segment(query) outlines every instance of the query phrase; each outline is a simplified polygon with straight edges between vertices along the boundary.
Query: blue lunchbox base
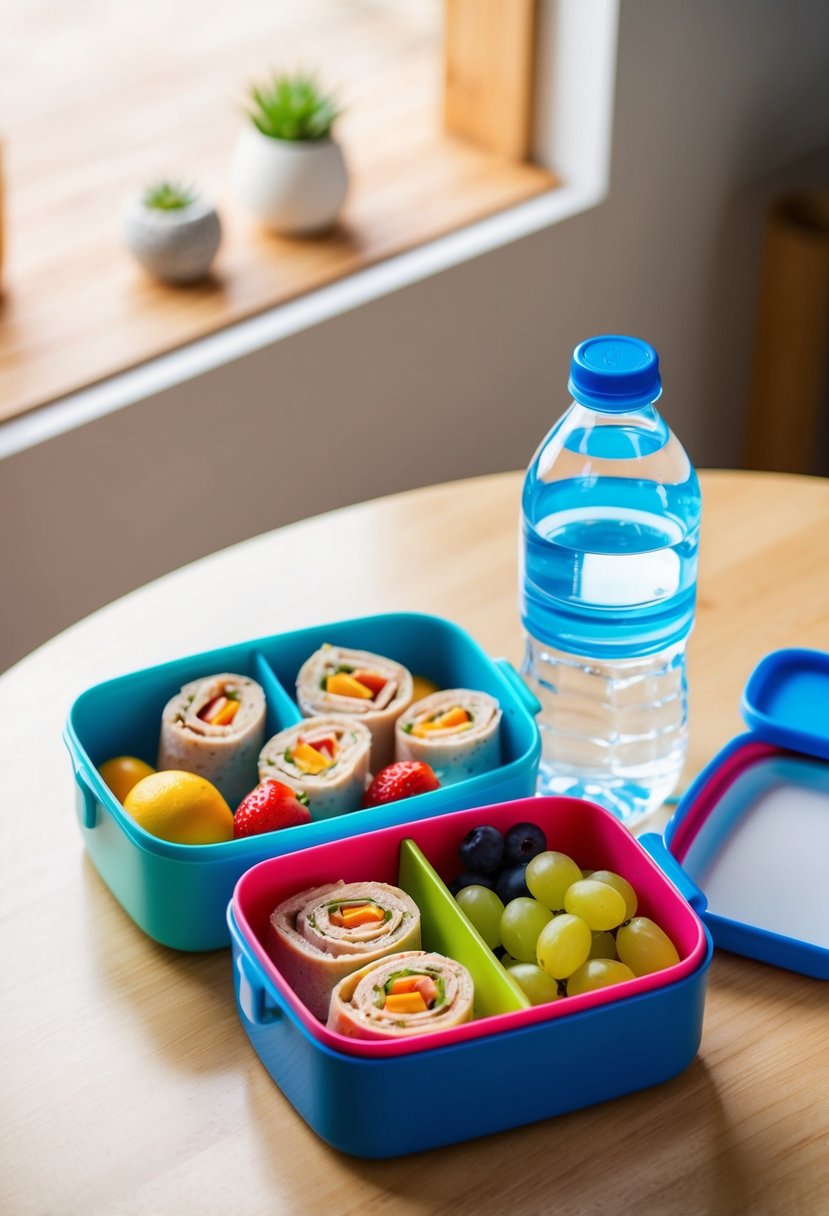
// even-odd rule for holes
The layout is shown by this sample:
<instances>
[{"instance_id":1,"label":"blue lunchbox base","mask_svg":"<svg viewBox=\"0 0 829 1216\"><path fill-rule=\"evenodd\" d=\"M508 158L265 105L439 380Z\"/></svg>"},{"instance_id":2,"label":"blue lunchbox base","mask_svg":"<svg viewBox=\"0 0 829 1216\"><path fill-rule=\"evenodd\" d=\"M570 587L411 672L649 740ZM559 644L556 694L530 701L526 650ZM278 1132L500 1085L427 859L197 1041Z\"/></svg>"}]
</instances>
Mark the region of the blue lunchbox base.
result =
<instances>
[{"instance_id":1,"label":"blue lunchbox base","mask_svg":"<svg viewBox=\"0 0 829 1216\"><path fill-rule=\"evenodd\" d=\"M607 1007L559 1018L553 1026L545 1023L419 1054L377 1060L345 1055L315 1041L289 1008L253 1009L245 967L251 965L230 912L230 921L237 1006L242 1026L266 1070L304 1120L332 1147L359 1158L386 1158L414 1153L529 1124L665 1082L687 1068L700 1045L710 945L704 965L684 980L646 996L627 998ZM389 1094L405 1095L405 1101L389 1104ZM368 1118L354 1118L357 1112L370 1113Z\"/></svg>"}]
</instances>

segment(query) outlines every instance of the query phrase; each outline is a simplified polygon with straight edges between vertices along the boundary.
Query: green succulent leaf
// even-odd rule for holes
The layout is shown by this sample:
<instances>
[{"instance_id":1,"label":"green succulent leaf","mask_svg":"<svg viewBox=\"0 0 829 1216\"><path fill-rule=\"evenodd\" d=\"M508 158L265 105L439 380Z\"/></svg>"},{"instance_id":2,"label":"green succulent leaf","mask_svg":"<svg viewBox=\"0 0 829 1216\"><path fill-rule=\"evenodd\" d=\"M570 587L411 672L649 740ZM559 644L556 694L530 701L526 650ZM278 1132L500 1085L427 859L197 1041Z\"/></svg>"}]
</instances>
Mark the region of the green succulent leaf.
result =
<instances>
[{"instance_id":1,"label":"green succulent leaf","mask_svg":"<svg viewBox=\"0 0 829 1216\"><path fill-rule=\"evenodd\" d=\"M306 74L273 76L268 82L252 85L250 89L251 108L246 111L259 132L271 138L295 141L310 141L322 139L329 135L334 122L341 112L333 97L320 91L314 76Z\"/></svg>"},{"instance_id":2,"label":"green succulent leaf","mask_svg":"<svg viewBox=\"0 0 829 1216\"><path fill-rule=\"evenodd\" d=\"M172 211L184 209L196 201L197 195L195 190L178 182L169 181L165 180L154 184L145 191L143 197L143 204L149 208L164 211Z\"/></svg>"}]
</instances>

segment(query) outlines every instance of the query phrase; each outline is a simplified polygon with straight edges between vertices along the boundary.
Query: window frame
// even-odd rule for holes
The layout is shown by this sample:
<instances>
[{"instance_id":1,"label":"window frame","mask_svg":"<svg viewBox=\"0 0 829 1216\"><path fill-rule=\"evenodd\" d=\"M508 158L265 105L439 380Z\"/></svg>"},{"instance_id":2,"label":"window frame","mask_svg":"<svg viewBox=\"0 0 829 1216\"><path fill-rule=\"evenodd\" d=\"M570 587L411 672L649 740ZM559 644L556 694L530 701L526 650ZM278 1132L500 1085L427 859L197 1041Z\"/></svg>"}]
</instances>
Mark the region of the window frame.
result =
<instances>
[{"instance_id":1,"label":"window frame","mask_svg":"<svg viewBox=\"0 0 829 1216\"><path fill-rule=\"evenodd\" d=\"M345 313L563 221L603 202L609 188L619 8L619 0L538 0L535 76L531 149L534 161L557 174L562 184L555 189L400 254L174 350L0 424L0 459L14 454L260 350Z\"/></svg>"}]
</instances>

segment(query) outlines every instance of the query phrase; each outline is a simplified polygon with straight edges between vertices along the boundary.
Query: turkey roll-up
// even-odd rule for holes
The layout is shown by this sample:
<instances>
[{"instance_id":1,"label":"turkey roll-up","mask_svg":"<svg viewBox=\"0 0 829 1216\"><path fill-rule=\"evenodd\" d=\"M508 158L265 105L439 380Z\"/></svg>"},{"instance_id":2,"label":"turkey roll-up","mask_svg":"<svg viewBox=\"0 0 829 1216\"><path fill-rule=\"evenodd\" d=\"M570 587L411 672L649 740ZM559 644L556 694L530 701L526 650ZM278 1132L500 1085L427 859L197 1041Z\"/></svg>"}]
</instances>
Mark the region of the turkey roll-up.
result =
<instances>
[{"instance_id":1,"label":"turkey roll-up","mask_svg":"<svg viewBox=\"0 0 829 1216\"><path fill-rule=\"evenodd\" d=\"M256 681L238 674L224 673L188 682L163 709L157 766L159 770L183 770L204 777L218 788L233 810L247 793L257 784L257 758L264 740L266 707L264 691Z\"/></svg>"},{"instance_id":2,"label":"turkey roll-up","mask_svg":"<svg viewBox=\"0 0 829 1216\"><path fill-rule=\"evenodd\" d=\"M396 759L421 761L430 764L442 786L451 784L493 769L500 764L499 728L502 712L496 699L486 693L454 688L435 693L415 703L399 718L396 729Z\"/></svg>"},{"instance_id":3,"label":"turkey roll-up","mask_svg":"<svg viewBox=\"0 0 829 1216\"><path fill-rule=\"evenodd\" d=\"M371 736L367 727L360 722L342 715L328 715L309 718L282 731L267 741L259 756L259 781L271 779L283 782L299 793L306 794L312 819L317 820L328 818L360 809L367 781Z\"/></svg>"},{"instance_id":4,"label":"turkey roll-up","mask_svg":"<svg viewBox=\"0 0 829 1216\"><path fill-rule=\"evenodd\" d=\"M394 729L396 720L412 701L412 676L408 669L396 662L368 652L344 649L334 645L324 645L303 664L297 676L297 699L303 713L307 716L329 713L348 714L365 723L372 735L371 767L374 773L392 761L394 748Z\"/></svg>"},{"instance_id":5,"label":"turkey roll-up","mask_svg":"<svg viewBox=\"0 0 829 1216\"><path fill-rule=\"evenodd\" d=\"M401 950L418 949L421 943L420 913L412 899L401 889L379 882L345 883L341 881L301 892L278 905L271 915L266 946L268 953L285 979L312 1013L323 1022L327 1017L331 992L341 980L364 965Z\"/></svg>"},{"instance_id":6,"label":"turkey roll-up","mask_svg":"<svg viewBox=\"0 0 829 1216\"><path fill-rule=\"evenodd\" d=\"M367 965L339 982L331 996L327 1025L329 1029L350 1037L364 1039L394 1038L426 1033L459 1025L472 1019L474 990L472 978L463 965L440 954L417 951L409 951L392 955L380 961Z\"/></svg>"}]
</instances>

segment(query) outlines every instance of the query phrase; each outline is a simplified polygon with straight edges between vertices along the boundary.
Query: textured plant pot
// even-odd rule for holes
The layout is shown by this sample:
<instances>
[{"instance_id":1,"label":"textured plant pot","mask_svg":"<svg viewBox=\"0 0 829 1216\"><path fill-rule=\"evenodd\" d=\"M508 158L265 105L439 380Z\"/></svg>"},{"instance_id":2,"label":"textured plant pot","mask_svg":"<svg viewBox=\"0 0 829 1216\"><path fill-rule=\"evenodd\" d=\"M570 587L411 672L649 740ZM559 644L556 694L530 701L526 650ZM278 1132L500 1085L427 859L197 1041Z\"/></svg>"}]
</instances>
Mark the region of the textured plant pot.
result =
<instances>
[{"instance_id":1,"label":"textured plant pot","mask_svg":"<svg viewBox=\"0 0 829 1216\"><path fill-rule=\"evenodd\" d=\"M127 246L141 265L151 274L167 283L180 284L197 281L207 274L221 241L221 225L216 209L200 197L184 208L166 211L146 206L140 197L128 201L122 217L122 233Z\"/></svg>"},{"instance_id":2,"label":"textured plant pot","mask_svg":"<svg viewBox=\"0 0 829 1216\"><path fill-rule=\"evenodd\" d=\"M234 154L231 179L236 196L249 213L273 231L288 235L306 234L321 231L333 225L343 204L348 189L348 172L340 145L330 138L311 141L293 141L270 138L251 125L241 132Z\"/></svg>"}]
</instances>

